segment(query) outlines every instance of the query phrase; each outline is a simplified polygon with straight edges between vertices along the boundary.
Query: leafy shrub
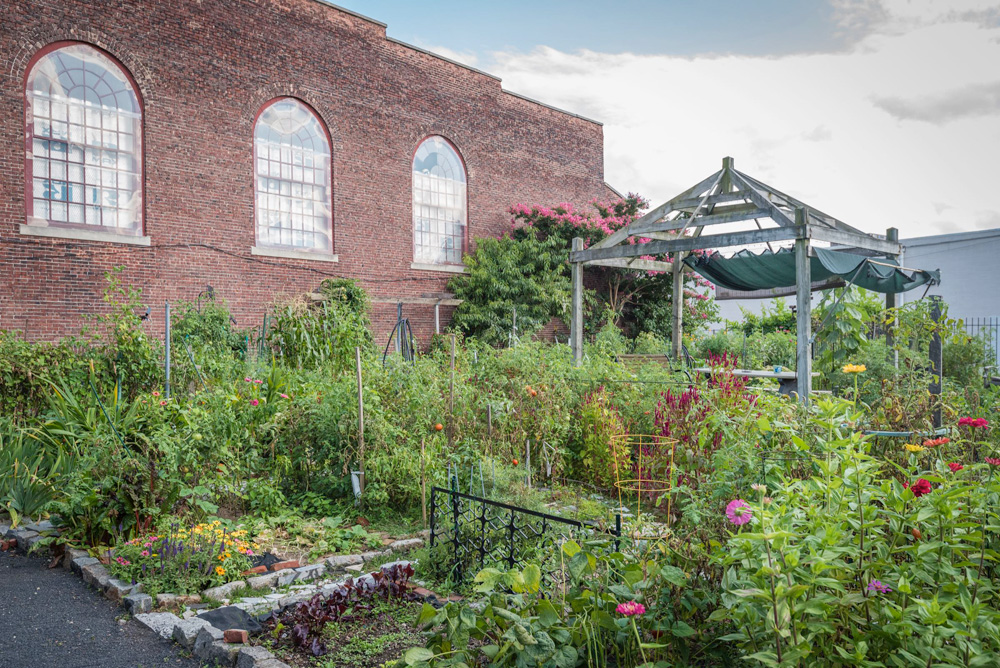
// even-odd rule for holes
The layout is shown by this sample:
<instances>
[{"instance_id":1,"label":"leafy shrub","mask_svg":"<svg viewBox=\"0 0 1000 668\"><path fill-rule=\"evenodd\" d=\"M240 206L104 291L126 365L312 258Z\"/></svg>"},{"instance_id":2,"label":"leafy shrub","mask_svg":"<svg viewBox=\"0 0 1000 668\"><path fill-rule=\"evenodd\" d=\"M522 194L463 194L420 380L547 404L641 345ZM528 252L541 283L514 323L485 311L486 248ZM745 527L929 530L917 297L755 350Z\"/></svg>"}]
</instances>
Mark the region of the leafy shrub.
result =
<instances>
[{"instance_id":1,"label":"leafy shrub","mask_svg":"<svg viewBox=\"0 0 1000 668\"><path fill-rule=\"evenodd\" d=\"M580 417L582 438L578 450L574 455L574 465L575 475L581 480L592 483L602 489L613 490L618 479L631 478L631 453L624 441L615 439L626 433L621 419L602 388L587 397L583 404Z\"/></svg>"}]
</instances>

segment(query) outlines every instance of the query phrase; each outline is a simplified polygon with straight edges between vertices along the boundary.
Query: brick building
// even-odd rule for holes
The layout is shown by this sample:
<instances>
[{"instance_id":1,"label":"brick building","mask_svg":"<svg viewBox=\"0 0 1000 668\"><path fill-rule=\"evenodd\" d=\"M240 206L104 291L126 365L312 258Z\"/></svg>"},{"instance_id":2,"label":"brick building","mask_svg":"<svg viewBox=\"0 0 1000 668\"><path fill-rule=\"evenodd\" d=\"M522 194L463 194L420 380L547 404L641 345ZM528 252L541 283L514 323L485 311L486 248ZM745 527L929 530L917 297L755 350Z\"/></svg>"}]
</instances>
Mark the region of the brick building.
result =
<instances>
[{"instance_id":1,"label":"brick building","mask_svg":"<svg viewBox=\"0 0 1000 668\"><path fill-rule=\"evenodd\" d=\"M123 265L125 281L142 288L145 302L153 307L152 326L162 332L164 300L193 299L208 284L229 303L241 327L258 324L267 305L280 295L308 292L327 276L360 278L376 303L373 315L380 341L396 319L396 299L414 300L443 290L473 238L500 233L508 221L506 207L515 202L583 202L609 194L603 180L603 136L600 124L503 90L498 78L387 37L384 24L316 0L16 0L6 3L0 29L0 265L4 273L0 295L0 329L19 329L31 338L55 338L78 331L82 314L99 309L104 271ZM409 303L403 308L423 342L433 328L433 306Z\"/></svg>"}]
</instances>

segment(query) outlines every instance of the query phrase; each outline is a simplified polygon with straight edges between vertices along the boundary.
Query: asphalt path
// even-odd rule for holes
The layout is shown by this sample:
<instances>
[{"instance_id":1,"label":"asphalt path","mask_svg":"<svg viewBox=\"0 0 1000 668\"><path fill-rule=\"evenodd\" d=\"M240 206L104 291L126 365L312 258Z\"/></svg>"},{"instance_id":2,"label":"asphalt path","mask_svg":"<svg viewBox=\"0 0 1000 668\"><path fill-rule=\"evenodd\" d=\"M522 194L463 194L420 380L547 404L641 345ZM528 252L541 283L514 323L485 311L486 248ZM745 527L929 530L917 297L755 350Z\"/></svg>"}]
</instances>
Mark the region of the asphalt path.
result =
<instances>
[{"instance_id":1,"label":"asphalt path","mask_svg":"<svg viewBox=\"0 0 1000 668\"><path fill-rule=\"evenodd\" d=\"M62 568L48 569L43 560L0 552L0 668L199 668L201 664L195 659L181 656L178 645L163 641L133 620L119 622L126 617L124 610L104 598L88 586L76 575Z\"/></svg>"}]
</instances>

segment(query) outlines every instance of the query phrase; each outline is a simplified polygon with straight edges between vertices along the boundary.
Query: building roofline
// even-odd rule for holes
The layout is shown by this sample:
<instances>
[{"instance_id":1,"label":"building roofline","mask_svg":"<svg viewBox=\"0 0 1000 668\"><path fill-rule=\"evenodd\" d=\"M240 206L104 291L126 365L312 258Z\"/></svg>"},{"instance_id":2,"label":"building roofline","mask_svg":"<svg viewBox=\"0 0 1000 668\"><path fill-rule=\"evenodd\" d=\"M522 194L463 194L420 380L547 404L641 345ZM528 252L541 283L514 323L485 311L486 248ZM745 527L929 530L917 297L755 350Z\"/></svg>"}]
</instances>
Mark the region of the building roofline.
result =
<instances>
[{"instance_id":1,"label":"building roofline","mask_svg":"<svg viewBox=\"0 0 1000 668\"><path fill-rule=\"evenodd\" d=\"M500 82L502 78L479 69L425 49L392 37L386 36L386 40L391 42L441 60L495 80Z\"/></svg>"},{"instance_id":2,"label":"building roofline","mask_svg":"<svg viewBox=\"0 0 1000 668\"><path fill-rule=\"evenodd\" d=\"M599 126L603 126L603 123L560 108L556 107L526 96L504 89L503 88L502 92L526 101L552 110L564 114L568 115Z\"/></svg>"},{"instance_id":3,"label":"building roofline","mask_svg":"<svg viewBox=\"0 0 1000 668\"><path fill-rule=\"evenodd\" d=\"M478 74L485 76L498 82L502 82L501 78L497 76L447 57L386 35L385 40L449 63ZM599 126L603 126L602 122L594 120L505 89L501 85L501 92L508 94L526 101L552 110ZM351 10L347 9L327 0L314 0L317 2L378 26L384 29L388 28L387 24Z\"/></svg>"},{"instance_id":4,"label":"building roofline","mask_svg":"<svg viewBox=\"0 0 1000 668\"><path fill-rule=\"evenodd\" d=\"M387 24L367 16L341 6L327 0L315 0L315 1L361 19L379 26L383 28L388 28Z\"/></svg>"},{"instance_id":5,"label":"building roofline","mask_svg":"<svg viewBox=\"0 0 1000 668\"><path fill-rule=\"evenodd\" d=\"M1000 238L1000 228L970 231L964 232L950 233L909 238L900 240L901 245L905 247L925 246L960 241L966 241L996 237Z\"/></svg>"}]
</instances>

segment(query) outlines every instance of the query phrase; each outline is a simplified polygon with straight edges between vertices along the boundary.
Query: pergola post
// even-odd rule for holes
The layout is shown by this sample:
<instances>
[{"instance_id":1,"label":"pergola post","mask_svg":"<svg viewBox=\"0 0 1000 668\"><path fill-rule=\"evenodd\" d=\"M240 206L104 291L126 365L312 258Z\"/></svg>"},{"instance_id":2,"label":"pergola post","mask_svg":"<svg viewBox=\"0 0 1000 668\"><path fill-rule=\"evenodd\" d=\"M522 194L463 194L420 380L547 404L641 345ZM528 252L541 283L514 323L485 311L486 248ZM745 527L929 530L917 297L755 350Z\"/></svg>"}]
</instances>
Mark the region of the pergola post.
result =
<instances>
[{"instance_id":1,"label":"pergola post","mask_svg":"<svg viewBox=\"0 0 1000 668\"><path fill-rule=\"evenodd\" d=\"M673 296L672 307L672 356L676 363L682 359L683 309L684 300L683 289L683 269L682 252L678 251L674 255L671 269L672 275Z\"/></svg>"},{"instance_id":2,"label":"pergola post","mask_svg":"<svg viewBox=\"0 0 1000 668\"><path fill-rule=\"evenodd\" d=\"M894 336L895 316L893 316L892 321L886 323L886 332L885 330L886 345L891 349L894 344ZM885 296L885 307L887 311L898 307L896 293L891 292L887 292ZM886 230L886 241L898 242L898 228L891 227ZM887 255L889 258L898 260L898 256L892 255Z\"/></svg>"},{"instance_id":3,"label":"pergola post","mask_svg":"<svg viewBox=\"0 0 1000 668\"><path fill-rule=\"evenodd\" d=\"M809 239L805 237L795 239L796 293L797 342L796 368L797 388L800 403L808 404L811 391L812 370L810 349L811 329L811 267L808 253L809 247ZM795 211L796 225L805 225L807 218L806 210L798 207Z\"/></svg>"},{"instance_id":4,"label":"pergola post","mask_svg":"<svg viewBox=\"0 0 1000 668\"><path fill-rule=\"evenodd\" d=\"M574 366L582 365L583 327L583 262L576 261L571 263L572 302L571 311L570 343ZM572 240L572 251L582 251L584 246L583 239L575 236Z\"/></svg>"}]
</instances>

